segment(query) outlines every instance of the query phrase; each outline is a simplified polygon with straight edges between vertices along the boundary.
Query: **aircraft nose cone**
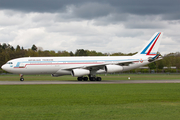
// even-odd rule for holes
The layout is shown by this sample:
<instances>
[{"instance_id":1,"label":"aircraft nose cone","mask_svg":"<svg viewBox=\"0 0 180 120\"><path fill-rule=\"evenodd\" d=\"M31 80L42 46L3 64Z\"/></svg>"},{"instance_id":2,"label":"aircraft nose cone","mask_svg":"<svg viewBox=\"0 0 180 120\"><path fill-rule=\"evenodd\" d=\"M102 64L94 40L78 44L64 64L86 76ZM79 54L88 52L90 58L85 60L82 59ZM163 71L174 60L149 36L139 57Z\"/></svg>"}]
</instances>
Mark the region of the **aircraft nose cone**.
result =
<instances>
[{"instance_id":1,"label":"aircraft nose cone","mask_svg":"<svg viewBox=\"0 0 180 120\"><path fill-rule=\"evenodd\" d=\"M11 67L7 64L5 64L1 66L2 69L8 72L11 72L12 67Z\"/></svg>"},{"instance_id":2,"label":"aircraft nose cone","mask_svg":"<svg viewBox=\"0 0 180 120\"><path fill-rule=\"evenodd\" d=\"M3 65L1 67L4 71L4 65Z\"/></svg>"},{"instance_id":3,"label":"aircraft nose cone","mask_svg":"<svg viewBox=\"0 0 180 120\"><path fill-rule=\"evenodd\" d=\"M3 70L7 70L7 66L6 65L2 65L1 67Z\"/></svg>"}]
</instances>

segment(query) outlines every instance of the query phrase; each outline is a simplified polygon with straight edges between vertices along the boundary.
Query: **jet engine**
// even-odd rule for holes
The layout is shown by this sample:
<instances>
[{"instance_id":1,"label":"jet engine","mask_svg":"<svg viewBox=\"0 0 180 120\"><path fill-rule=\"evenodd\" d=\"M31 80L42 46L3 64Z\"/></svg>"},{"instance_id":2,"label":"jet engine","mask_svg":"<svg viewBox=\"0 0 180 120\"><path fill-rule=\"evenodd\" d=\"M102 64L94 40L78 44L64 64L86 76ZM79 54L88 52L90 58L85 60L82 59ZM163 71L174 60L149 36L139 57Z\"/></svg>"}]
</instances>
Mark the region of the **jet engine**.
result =
<instances>
[{"instance_id":1,"label":"jet engine","mask_svg":"<svg viewBox=\"0 0 180 120\"><path fill-rule=\"evenodd\" d=\"M123 67L119 65L106 65L105 67L105 71L108 73L120 72L123 71Z\"/></svg>"},{"instance_id":2,"label":"jet engine","mask_svg":"<svg viewBox=\"0 0 180 120\"><path fill-rule=\"evenodd\" d=\"M72 76L77 77L81 77L81 76L90 74L90 71L86 69L73 69L71 73Z\"/></svg>"}]
</instances>

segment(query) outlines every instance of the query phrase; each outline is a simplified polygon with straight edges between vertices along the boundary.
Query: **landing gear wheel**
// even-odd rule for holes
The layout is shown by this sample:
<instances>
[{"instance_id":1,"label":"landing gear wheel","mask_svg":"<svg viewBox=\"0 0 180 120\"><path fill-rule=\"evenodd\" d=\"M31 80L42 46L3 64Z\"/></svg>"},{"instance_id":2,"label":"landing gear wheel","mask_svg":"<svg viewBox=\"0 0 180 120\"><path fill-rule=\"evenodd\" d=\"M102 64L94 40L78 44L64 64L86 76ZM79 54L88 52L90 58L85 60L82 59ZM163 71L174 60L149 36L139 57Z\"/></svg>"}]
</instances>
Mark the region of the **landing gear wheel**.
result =
<instances>
[{"instance_id":1,"label":"landing gear wheel","mask_svg":"<svg viewBox=\"0 0 180 120\"><path fill-rule=\"evenodd\" d=\"M78 81L82 81L83 79L83 77L78 77L77 79Z\"/></svg>"},{"instance_id":2,"label":"landing gear wheel","mask_svg":"<svg viewBox=\"0 0 180 120\"><path fill-rule=\"evenodd\" d=\"M24 78L20 78L20 81L24 81Z\"/></svg>"},{"instance_id":3,"label":"landing gear wheel","mask_svg":"<svg viewBox=\"0 0 180 120\"><path fill-rule=\"evenodd\" d=\"M89 77L90 81L96 81L96 78L94 77L90 77L90 79Z\"/></svg>"},{"instance_id":4,"label":"landing gear wheel","mask_svg":"<svg viewBox=\"0 0 180 120\"><path fill-rule=\"evenodd\" d=\"M20 74L20 81L24 81L23 74Z\"/></svg>"},{"instance_id":5,"label":"landing gear wheel","mask_svg":"<svg viewBox=\"0 0 180 120\"><path fill-rule=\"evenodd\" d=\"M101 81L102 80L101 77L97 77L96 79L97 81Z\"/></svg>"},{"instance_id":6,"label":"landing gear wheel","mask_svg":"<svg viewBox=\"0 0 180 120\"><path fill-rule=\"evenodd\" d=\"M84 82L85 81L88 81L88 77L83 77Z\"/></svg>"}]
</instances>

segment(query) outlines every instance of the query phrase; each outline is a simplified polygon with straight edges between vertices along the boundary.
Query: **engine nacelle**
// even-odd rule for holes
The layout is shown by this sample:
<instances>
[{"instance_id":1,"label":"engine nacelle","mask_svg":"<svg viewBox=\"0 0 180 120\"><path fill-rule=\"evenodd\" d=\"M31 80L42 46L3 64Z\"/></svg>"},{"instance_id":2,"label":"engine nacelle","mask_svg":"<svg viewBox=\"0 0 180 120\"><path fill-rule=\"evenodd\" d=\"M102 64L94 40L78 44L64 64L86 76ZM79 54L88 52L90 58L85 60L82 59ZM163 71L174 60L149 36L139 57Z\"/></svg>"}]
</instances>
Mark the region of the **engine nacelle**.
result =
<instances>
[{"instance_id":1,"label":"engine nacelle","mask_svg":"<svg viewBox=\"0 0 180 120\"><path fill-rule=\"evenodd\" d=\"M81 77L81 76L90 74L90 71L86 69L73 69L71 73L72 76L77 77Z\"/></svg>"},{"instance_id":2,"label":"engine nacelle","mask_svg":"<svg viewBox=\"0 0 180 120\"><path fill-rule=\"evenodd\" d=\"M123 71L123 67L119 65L106 65L105 67L105 71L108 73L120 72Z\"/></svg>"}]
</instances>

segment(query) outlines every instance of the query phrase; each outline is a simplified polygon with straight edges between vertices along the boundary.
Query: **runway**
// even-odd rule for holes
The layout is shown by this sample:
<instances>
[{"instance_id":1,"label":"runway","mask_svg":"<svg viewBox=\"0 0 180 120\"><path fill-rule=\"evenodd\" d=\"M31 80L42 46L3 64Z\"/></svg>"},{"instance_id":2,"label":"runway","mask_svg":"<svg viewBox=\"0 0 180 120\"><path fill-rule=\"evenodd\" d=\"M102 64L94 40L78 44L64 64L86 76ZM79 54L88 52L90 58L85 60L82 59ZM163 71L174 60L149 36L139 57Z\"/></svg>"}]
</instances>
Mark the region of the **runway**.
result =
<instances>
[{"instance_id":1,"label":"runway","mask_svg":"<svg viewBox=\"0 0 180 120\"><path fill-rule=\"evenodd\" d=\"M29 85L44 84L137 84L152 83L180 83L180 80L107 80L109 81L105 80L103 81L22 81L24 82L18 81L0 81L0 85Z\"/></svg>"}]
</instances>

